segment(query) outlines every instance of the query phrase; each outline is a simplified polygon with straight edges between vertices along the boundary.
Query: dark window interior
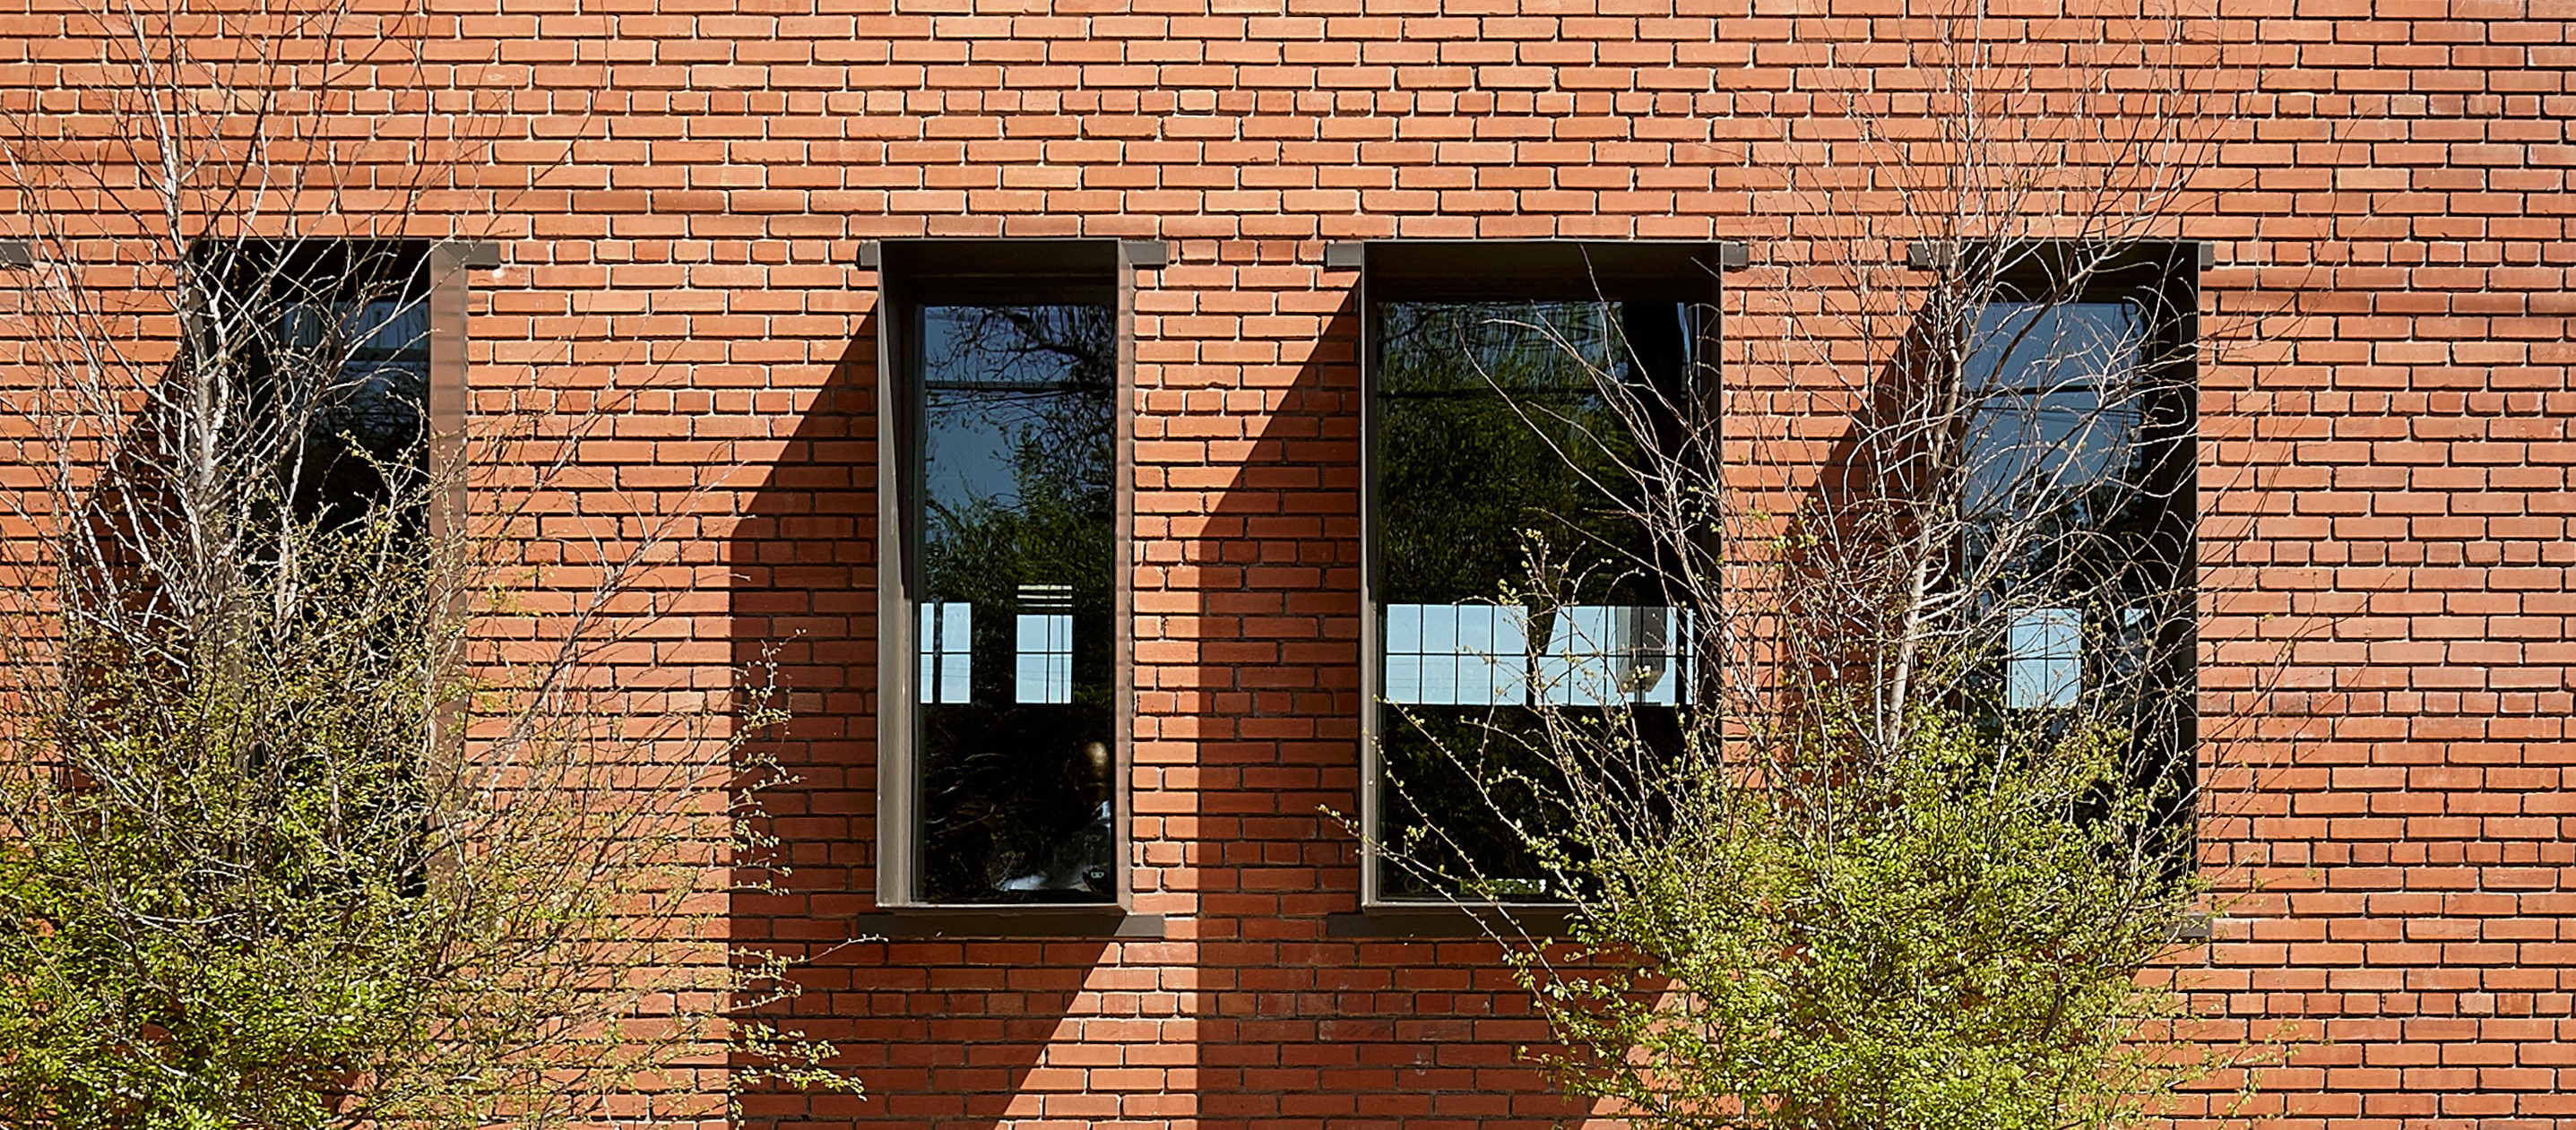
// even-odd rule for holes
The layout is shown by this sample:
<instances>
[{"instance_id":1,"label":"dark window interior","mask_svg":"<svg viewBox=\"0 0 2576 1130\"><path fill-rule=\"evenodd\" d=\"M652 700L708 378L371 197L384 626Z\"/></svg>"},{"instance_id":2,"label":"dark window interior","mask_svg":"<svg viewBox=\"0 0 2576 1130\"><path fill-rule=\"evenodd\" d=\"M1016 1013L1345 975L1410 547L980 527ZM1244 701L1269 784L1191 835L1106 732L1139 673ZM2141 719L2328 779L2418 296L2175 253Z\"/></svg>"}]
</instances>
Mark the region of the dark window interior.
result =
<instances>
[{"instance_id":1,"label":"dark window interior","mask_svg":"<svg viewBox=\"0 0 2576 1130\"><path fill-rule=\"evenodd\" d=\"M288 428L301 436L278 444L280 489L304 523L326 527L352 522L397 498L420 502L420 481L428 472L424 427L429 368L426 246L416 241L239 241L210 246L202 252L216 291L196 314L198 347L232 361L247 379L244 429Z\"/></svg>"},{"instance_id":2,"label":"dark window interior","mask_svg":"<svg viewBox=\"0 0 2576 1130\"><path fill-rule=\"evenodd\" d=\"M1114 899L1113 705L1117 331L1110 264L1095 273L975 277L911 276L903 318L912 395L908 506L916 648L914 723L920 819L916 898L949 904L1106 902Z\"/></svg>"}]
</instances>

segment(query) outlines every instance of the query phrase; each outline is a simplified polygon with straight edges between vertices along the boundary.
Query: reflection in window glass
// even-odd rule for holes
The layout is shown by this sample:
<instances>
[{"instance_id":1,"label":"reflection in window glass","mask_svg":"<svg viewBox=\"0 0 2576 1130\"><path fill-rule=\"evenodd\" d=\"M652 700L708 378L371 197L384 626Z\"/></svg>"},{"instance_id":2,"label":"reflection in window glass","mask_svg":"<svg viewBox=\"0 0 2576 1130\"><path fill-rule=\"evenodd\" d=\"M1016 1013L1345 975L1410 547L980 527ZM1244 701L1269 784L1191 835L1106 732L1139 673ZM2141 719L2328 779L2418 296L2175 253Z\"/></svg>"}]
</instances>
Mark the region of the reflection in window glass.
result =
<instances>
[{"instance_id":1,"label":"reflection in window glass","mask_svg":"<svg viewBox=\"0 0 2576 1130\"><path fill-rule=\"evenodd\" d=\"M2143 396L2140 361L2145 329L2143 312L2134 303L1990 303L1979 314L1967 370L1973 399L1967 505L1971 513L1989 514L2005 508L2062 508L2089 520L2105 504L2115 505L2138 440Z\"/></svg>"},{"instance_id":2,"label":"reflection in window glass","mask_svg":"<svg viewBox=\"0 0 2576 1130\"><path fill-rule=\"evenodd\" d=\"M1391 702L1415 705L1519 705L1525 702L1527 674L1526 612L1516 605L1466 604L1392 604L1385 609L1383 695Z\"/></svg>"},{"instance_id":3,"label":"reflection in window glass","mask_svg":"<svg viewBox=\"0 0 2576 1130\"><path fill-rule=\"evenodd\" d=\"M1071 585L1021 585L1020 592L1022 607L1033 611L1022 611L1017 618L1016 701L1022 703L1071 703L1071 664L1072 646Z\"/></svg>"},{"instance_id":4,"label":"reflection in window glass","mask_svg":"<svg viewBox=\"0 0 2576 1130\"><path fill-rule=\"evenodd\" d=\"M918 897L931 902L1092 902L1113 899L1111 757L1114 531L1115 337L1109 305L930 305L918 308L920 384L920 701L917 716L921 814Z\"/></svg>"},{"instance_id":5,"label":"reflection in window glass","mask_svg":"<svg viewBox=\"0 0 2576 1130\"><path fill-rule=\"evenodd\" d=\"M918 643L920 658L918 678L921 703L967 703L970 699L971 656L973 643L972 606L965 602L935 601L923 603L919 608Z\"/></svg>"},{"instance_id":6,"label":"reflection in window glass","mask_svg":"<svg viewBox=\"0 0 2576 1130\"><path fill-rule=\"evenodd\" d=\"M2075 706L2082 681L2082 613L2074 608L2046 608L2020 611L2011 617L2006 648L2006 706L2015 710L2060 709Z\"/></svg>"},{"instance_id":7,"label":"reflection in window glass","mask_svg":"<svg viewBox=\"0 0 2576 1130\"><path fill-rule=\"evenodd\" d=\"M1688 702L1680 680L1687 658L1687 613L1662 606L1571 606L1557 611L1548 647L1540 658L1536 676L1543 701L1564 706L1605 707L1625 704L1671 706Z\"/></svg>"},{"instance_id":8,"label":"reflection in window glass","mask_svg":"<svg viewBox=\"0 0 2576 1130\"><path fill-rule=\"evenodd\" d=\"M1970 328L1962 503L1966 525L1960 556L1979 626L1998 652L1994 663L1974 675L2006 715L1989 720L2010 732L2023 723L2042 736L2095 720L2127 730L2132 782L2149 789L2175 867L2190 867L2196 732L2195 397L2188 360L2190 299L2163 267L2112 271L2130 281L2095 280L2079 301L1991 303L1980 309Z\"/></svg>"},{"instance_id":9,"label":"reflection in window glass","mask_svg":"<svg viewBox=\"0 0 2576 1130\"><path fill-rule=\"evenodd\" d=\"M1989 303L1974 322L1967 378L1971 393L1963 500L1968 518L1966 561L1991 591L2043 606L1994 609L2004 617L2004 703L2011 710L2055 709L2074 706L2082 689L2086 650L2135 654L2154 623L2143 606L2167 588L2155 572L2140 567L2153 553L2143 541L2164 513L2144 428L2154 397L2144 359L2148 327L2145 311L2134 302L2015 303Z\"/></svg>"},{"instance_id":10,"label":"reflection in window glass","mask_svg":"<svg viewBox=\"0 0 2576 1130\"><path fill-rule=\"evenodd\" d=\"M1524 742L1538 733L1531 705L1669 707L1688 702L1682 623L1647 567L1656 558L1644 531L1603 488L1626 480L1618 465L1634 456L1637 441L1601 389L1604 379L1654 396L1681 396L1695 338L1688 310L1677 303L1528 301L1459 303L1391 302L1376 306L1375 367L1380 690L1389 704L1378 740L1392 784L1383 791L1381 835L1454 877L1478 876L1468 895L1509 899L1548 897L1541 869L1493 811L1496 805L1541 820L1538 797L1510 785L1548 772ZM1567 606L1535 611L1510 602L1540 557L1576 578ZM1388 868L1380 877L1390 897L1434 897L1443 891L1401 868ZM1671 725L1670 711L1641 725Z\"/></svg>"},{"instance_id":11,"label":"reflection in window glass","mask_svg":"<svg viewBox=\"0 0 2576 1130\"><path fill-rule=\"evenodd\" d=\"M284 405L307 405L306 441L292 487L297 514L310 522L349 521L412 486L399 477L426 474L425 415L429 368L428 311L415 264L403 264L396 278L372 282L366 277L314 281L303 298L282 307L267 362Z\"/></svg>"}]
</instances>

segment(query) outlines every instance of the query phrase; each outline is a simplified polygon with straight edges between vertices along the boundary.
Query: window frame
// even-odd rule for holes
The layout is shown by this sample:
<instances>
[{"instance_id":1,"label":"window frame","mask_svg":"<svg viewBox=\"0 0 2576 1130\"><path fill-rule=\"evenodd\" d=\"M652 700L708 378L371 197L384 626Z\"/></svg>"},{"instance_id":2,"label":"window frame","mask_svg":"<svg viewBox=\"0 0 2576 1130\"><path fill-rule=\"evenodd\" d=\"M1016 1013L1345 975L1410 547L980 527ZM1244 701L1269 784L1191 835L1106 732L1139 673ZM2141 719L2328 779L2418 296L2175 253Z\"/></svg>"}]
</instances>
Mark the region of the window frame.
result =
<instances>
[{"instance_id":1,"label":"window frame","mask_svg":"<svg viewBox=\"0 0 2576 1130\"><path fill-rule=\"evenodd\" d=\"M1359 657L1360 661L1359 906L1361 916L1401 928L1475 924L1447 921L1463 908L1472 919L1491 913L1527 923L1562 917L1570 904L1560 899L1472 899L1461 895L1391 899L1385 869L1391 865L1380 845L1387 809L1383 739L1389 731L1383 632L1382 480L1378 447L1382 431L1377 306L1388 301L1671 301L1707 310L1696 327L1699 361L1692 365L1690 397L1721 426L1719 365L1724 271L1746 265L1744 246L1712 240L1501 240L1497 241L1372 240L1328 246L1326 267L1359 270L1355 291L1360 327L1360 525ZM1700 688L1709 678L1695 662L1690 676ZM1697 630L1704 635L1711 618L1700 617ZM1696 639L1693 654L1709 654Z\"/></svg>"},{"instance_id":2,"label":"window frame","mask_svg":"<svg viewBox=\"0 0 2576 1130\"><path fill-rule=\"evenodd\" d=\"M2159 376L2143 413L2172 412L2180 418L2141 444L2172 445L2157 457L2167 513L2153 536L2171 539L2169 589L2180 591L2183 613L2164 625L2149 649L2150 662L2161 658L2167 670L2146 677L2166 682L2154 694L2172 705L2172 728L2162 735L2165 764L2186 775L2180 807L2169 816L2184 827L2178 861L2196 860L2198 800L2203 777L2200 761L2201 667L2198 630L2205 614L2200 562L2200 303L2204 271L2214 263L2213 246L2201 241L2157 240L2114 243L2076 239L1968 242L1953 249L1920 243L1908 251L1911 266L1929 268L1954 255L1957 268L1969 278L1987 277L1993 292L1987 303L2017 302L2047 306L2101 302L2138 301L2146 321L2139 364ZM2085 695L2096 657L2079 649L2078 697ZM2008 683L2011 675L1999 667L1997 675Z\"/></svg>"},{"instance_id":3,"label":"window frame","mask_svg":"<svg viewBox=\"0 0 2576 1130\"><path fill-rule=\"evenodd\" d=\"M472 287L468 271L498 269L501 265L500 244L486 241L442 241L430 245L425 268L427 279L429 367L424 419L427 468L435 483L443 476L448 489L433 499L426 528L432 538L450 538L460 533L468 511L466 434L471 410L468 350Z\"/></svg>"},{"instance_id":4,"label":"window frame","mask_svg":"<svg viewBox=\"0 0 2576 1130\"><path fill-rule=\"evenodd\" d=\"M433 483L444 481L447 489L432 498L424 526L429 537L440 542L462 536L469 511L467 434L471 412L468 347L472 289L468 271L498 269L503 261L499 243L485 241L443 241L431 245L426 263L429 361L424 422L427 468ZM467 727L468 701L461 696L444 706L432 725L431 740L435 748L462 755ZM461 609L468 595L462 591L449 594L450 610Z\"/></svg>"},{"instance_id":5,"label":"window frame","mask_svg":"<svg viewBox=\"0 0 2576 1130\"><path fill-rule=\"evenodd\" d=\"M1135 706L1133 600L1135 283L1137 271L1165 265L1169 251L1161 242L1100 239L921 239L884 240L864 246L859 266L876 271L876 430L877 607L875 900L882 912L928 912L972 922L1059 922L1079 928L1099 919L1112 925L1132 910L1132 756ZM920 483L923 456L921 370L915 313L927 302L941 299L1094 300L1105 295L1111 301L1115 342L1111 695L1112 898L1104 901L956 902L925 898L920 885L921 825L917 626L920 547L925 528Z\"/></svg>"}]
</instances>

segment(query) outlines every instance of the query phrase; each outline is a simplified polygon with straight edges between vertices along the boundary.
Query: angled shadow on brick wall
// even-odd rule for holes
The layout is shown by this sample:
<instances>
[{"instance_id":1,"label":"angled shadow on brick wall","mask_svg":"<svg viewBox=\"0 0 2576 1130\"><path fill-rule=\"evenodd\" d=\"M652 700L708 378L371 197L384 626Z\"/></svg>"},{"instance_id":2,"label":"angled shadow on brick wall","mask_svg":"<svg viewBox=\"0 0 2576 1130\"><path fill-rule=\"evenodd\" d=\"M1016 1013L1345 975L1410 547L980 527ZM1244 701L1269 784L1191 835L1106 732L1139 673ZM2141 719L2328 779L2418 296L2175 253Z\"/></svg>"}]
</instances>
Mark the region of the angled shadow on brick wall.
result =
<instances>
[{"instance_id":1,"label":"angled shadow on brick wall","mask_svg":"<svg viewBox=\"0 0 2576 1130\"><path fill-rule=\"evenodd\" d=\"M798 960L799 997L765 1010L765 1019L837 1045L839 1065L865 1086L864 1098L754 1081L741 1099L745 1127L882 1124L976 1130L1039 1112L1023 1096L1108 942L1096 939L962 941L892 936L874 910L875 805L876 317L870 316L819 384L757 392L752 411L782 443L768 461L740 468L742 515L723 547L732 662L753 678L773 666L791 719L747 752L774 760L788 780L763 793L776 855L791 871L768 879L774 891L734 895L729 929L738 954L772 947ZM772 374L782 384L803 374L783 365ZM737 1059L737 1079L755 1065Z\"/></svg>"},{"instance_id":2,"label":"angled shadow on brick wall","mask_svg":"<svg viewBox=\"0 0 2576 1130\"><path fill-rule=\"evenodd\" d=\"M1174 444L1156 514L1186 568L1169 570L1171 623L1194 625L1192 637L1162 641L1173 663L1146 666L1148 696L1192 724L1153 755L1196 768L1196 795L1172 798L1198 904L1199 982L1191 1017L1197 1038L1196 1114L1208 1126L1429 1120L1538 1130L1573 1112L1546 1093L1545 1079L1515 1056L1516 1046L1545 1039L1491 943L1477 936L1407 937L1399 930L1350 929L1358 908L1358 843L1339 815L1358 812L1360 775L1360 306L1346 295L1283 388L1247 365L1242 386L1223 390L1230 405L1260 394L1261 414L1187 421L1210 448L1204 465L1188 465L1188 446ZM1280 343L1291 364L1301 341Z\"/></svg>"},{"instance_id":3,"label":"angled shadow on brick wall","mask_svg":"<svg viewBox=\"0 0 2576 1130\"><path fill-rule=\"evenodd\" d=\"M1782 514L1797 515L1803 537L1789 538L1790 557L1782 563L1797 581L1790 613L1805 628L1798 642L1804 654L1778 653L1770 661L1801 665L1802 676L1785 684L1784 693L1799 686L1829 686L1870 665L1875 644L1897 629L1876 619L1888 600L1867 585L1903 561L1920 534L1919 507L1940 489L1935 441L1962 442L1954 413L1940 410L1941 389L1934 379L1943 350L1917 323L1893 345L1894 354L1864 380L1812 390L1805 410L1843 423L1814 468L1814 480Z\"/></svg>"}]
</instances>

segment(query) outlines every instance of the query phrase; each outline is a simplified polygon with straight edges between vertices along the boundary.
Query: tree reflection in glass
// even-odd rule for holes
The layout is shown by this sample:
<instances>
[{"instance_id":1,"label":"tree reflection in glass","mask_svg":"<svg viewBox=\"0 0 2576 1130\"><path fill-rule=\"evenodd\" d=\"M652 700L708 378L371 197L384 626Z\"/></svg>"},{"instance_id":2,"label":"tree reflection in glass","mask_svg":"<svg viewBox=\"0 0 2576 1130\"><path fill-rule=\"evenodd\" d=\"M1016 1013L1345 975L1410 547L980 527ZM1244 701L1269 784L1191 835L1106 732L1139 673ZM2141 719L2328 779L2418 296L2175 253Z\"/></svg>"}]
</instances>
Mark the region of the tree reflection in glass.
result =
<instances>
[{"instance_id":1,"label":"tree reflection in glass","mask_svg":"<svg viewBox=\"0 0 2576 1130\"><path fill-rule=\"evenodd\" d=\"M304 302L285 308L272 365L280 380L305 382L313 387L299 391L312 399L303 454L291 487L298 516L308 522L341 523L419 486L407 477L426 473L424 423L429 364L427 303L414 278L405 288L346 300Z\"/></svg>"},{"instance_id":2,"label":"tree reflection in glass","mask_svg":"<svg viewBox=\"0 0 2576 1130\"><path fill-rule=\"evenodd\" d=\"M1655 559L1646 529L1609 490L1626 483L1638 441L1604 392L1604 381L1635 389L1649 402L1683 395L1694 342L1688 309L1676 302L1389 302L1376 305L1378 607L1385 718L1378 741L1387 776L1378 834L1429 876L1390 866L1380 878L1389 898L1432 898L1447 893L1507 901L1562 897L1503 814L1544 825L1551 774L1533 706L1629 708L1648 734L1672 728L1672 707L1688 702L1686 624L1643 565ZM1551 579L1547 607L1527 607L1522 600L1541 556Z\"/></svg>"},{"instance_id":3,"label":"tree reflection in glass","mask_svg":"<svg viewBox=\"0 0 2576 1130\"><path fill-rule=\"evenodd\" d=\"M1101 902L1114 898L1111 776L1116 362L1113 311L1107 304L924 305L916 327L921 369L917 723L921 821L917 896L930 903Z\"/></svg>"},{"instance_id":4,"label":"tree reflection in glass","mask_svg":"<svg viewBox=\"0 0 2576 1130\"><path fill-rule=\"evenodd\" d=\"M2148 315L2136 302L2114 302L1992 302L1977 311L1966 375L1972 397L1966 423L1963 567L1982 577L1992 593L2010 592L2033 607L1985 608L2006 618L2003 702L2015 710L2075 707L2085 685L2088 661L2144 655L2172 609L2174 553L2155 544L2170 513L2160 466L2173 442L2149 437L2149 411L2169 395L2145 361Z\"/></svg>"}]
</instances>

